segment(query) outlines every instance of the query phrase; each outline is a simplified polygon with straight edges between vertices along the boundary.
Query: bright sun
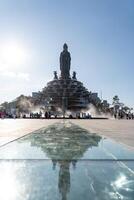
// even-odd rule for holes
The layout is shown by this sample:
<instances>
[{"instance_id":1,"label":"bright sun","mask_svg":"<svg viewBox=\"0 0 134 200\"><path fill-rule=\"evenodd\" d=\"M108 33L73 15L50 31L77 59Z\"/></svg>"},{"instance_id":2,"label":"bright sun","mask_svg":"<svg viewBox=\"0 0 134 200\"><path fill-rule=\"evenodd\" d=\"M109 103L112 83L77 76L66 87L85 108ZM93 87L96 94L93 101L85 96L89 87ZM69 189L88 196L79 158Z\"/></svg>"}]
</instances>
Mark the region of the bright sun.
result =
<instances>
[{"instance_id":1,"label":"bright sun","mask_svg":"<svg viewBox=\"0 0 134 200\"><path fill-rule=\"evenodd\" d=\"M10 67L11 67L15 66L13 67L23 64L25 62L26 56L25 52L22 46L16 43L7 43L9 44L4 44L1 48L0 50L2 62L6 65Z\"/></svg>"}]
</instances>

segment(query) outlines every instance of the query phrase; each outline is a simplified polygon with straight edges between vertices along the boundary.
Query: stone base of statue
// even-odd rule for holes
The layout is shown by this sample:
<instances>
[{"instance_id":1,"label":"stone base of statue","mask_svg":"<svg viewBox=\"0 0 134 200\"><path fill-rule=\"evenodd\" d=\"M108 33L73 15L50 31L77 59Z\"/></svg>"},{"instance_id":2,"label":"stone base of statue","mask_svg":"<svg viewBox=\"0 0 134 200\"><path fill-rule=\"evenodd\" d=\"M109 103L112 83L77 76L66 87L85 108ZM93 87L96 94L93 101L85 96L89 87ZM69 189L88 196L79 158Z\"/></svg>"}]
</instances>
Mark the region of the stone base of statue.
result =
<instances>
[{"instance_id":1,"label":"stone base of statue","mask_svg":"<svg viewBox=\"0 0 134 200\"><path fill-rule=\"evenodd\" d=\"M43 92L42 98L47 98L48 96L50 100L51 98L50 105L50 106L56 110L58 110L60 107L63 112L64 115L66 111L66 110L75 111L79 111L87 109L89 104L89 97L90 93L88 91L83 85L81 82L71 78L69 79L59 79L51 81L47 83L47 87L44 88L42 92Z\"/></svg>"},{"instance_id":2,"label":"stone base of statue","mask_svg":"<svg viewBox=\"0 0 134 200\"><path fill-rule=\"evenodd\" d=\"M63 50L60 55L60 69L61 73L59 77L58 76L56 71L54 71L54 79L51 81L47 83L47 85L40 94L40 100L42 104L47 99L49 99L49 107L51 107L51 110L55 110L61 109L64 117L67 110L72 111L79 111L83 110L88 109L89 101L89 96L90 94L80 81L77 81L76 74L76 72L73 72L73 74L71 78L70 73L71 57L69 51L68 53L68 48L67 44L64 44L63 49Z\"/></svg>"}]
</instances>

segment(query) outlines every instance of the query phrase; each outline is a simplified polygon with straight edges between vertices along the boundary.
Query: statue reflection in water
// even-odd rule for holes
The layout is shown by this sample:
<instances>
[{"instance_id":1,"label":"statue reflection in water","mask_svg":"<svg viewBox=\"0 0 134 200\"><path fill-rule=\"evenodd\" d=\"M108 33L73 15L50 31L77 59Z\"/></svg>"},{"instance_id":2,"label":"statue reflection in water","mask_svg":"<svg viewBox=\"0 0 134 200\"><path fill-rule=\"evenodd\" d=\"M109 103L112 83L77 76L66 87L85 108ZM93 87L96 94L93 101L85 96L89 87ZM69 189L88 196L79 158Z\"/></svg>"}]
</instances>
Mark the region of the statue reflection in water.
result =
<instances>
[{"instance_id":1,"label":"statue reflection in water","mask_svg":"<svg viewBox=\"0 0 134 200\"><path fill-rule=\"evenodd\" d=\"M67 194L69 193L70 189L70 165L72 164L73 168L76 168L76 164L79 159L83 157L83 155L87 150L88 148L92 148L93 146L97 146L101 139L101 137L97 135L93 134L91 134L84 129L81 128L77 126L71 124L61 123L62 124L57 124L53 125L46 129L36 133L35 133L33 137L33 133L29 138L29 142L30 141L32 146L35 146L40 147L43 152L50 158L51 158L53 165L53 169L55 169L57 164L59 165L59 175L58 186L61 197L62 200L67 200Z\"/></svg>"}]
</instances>

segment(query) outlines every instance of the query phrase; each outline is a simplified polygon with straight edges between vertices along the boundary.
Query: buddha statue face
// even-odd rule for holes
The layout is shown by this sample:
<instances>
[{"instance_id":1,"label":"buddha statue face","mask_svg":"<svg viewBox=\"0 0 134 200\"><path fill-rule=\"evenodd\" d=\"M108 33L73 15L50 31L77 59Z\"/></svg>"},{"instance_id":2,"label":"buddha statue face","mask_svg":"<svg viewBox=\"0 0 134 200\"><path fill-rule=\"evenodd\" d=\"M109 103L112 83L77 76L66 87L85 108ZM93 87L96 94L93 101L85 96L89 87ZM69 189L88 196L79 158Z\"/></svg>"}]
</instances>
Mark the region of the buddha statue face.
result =
<instances>
[{"instance_id":1,"label":"buddha statue face","mask_svg":"<svg viewBox=\"0 0 134 200\"><path fill-rule=\"evenodd\" d=\"M63 45L63 50L66 51L68 50L68 47L66 43Z\"/></svg>"}]
</instances>

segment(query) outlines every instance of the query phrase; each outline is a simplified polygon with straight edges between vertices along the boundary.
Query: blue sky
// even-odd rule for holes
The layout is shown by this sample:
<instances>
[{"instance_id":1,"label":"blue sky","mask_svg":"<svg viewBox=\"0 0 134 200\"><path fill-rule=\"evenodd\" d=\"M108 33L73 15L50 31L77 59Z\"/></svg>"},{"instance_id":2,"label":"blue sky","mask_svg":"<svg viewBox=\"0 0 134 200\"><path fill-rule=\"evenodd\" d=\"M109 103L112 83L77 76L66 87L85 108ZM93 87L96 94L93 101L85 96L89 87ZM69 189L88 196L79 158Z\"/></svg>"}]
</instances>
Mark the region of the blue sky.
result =
<instances>
[{"instance_id":1,"label":"blue sky","mask_svg":"<svg viewBox=\"0 0 134 200\"><path fill-rule=\"evenodd\" d=\"M134 95L133 91L134 87L134 32L134 0L22 0L0 0L0 85L0 102L11 100L20 95L20 94L31 95L32 91L36 91L40 90L45 86L47 82L53 78L53 71L57 70L59 74L59 55L62 50L62 46L64 42L67 42L72 59L71 72L76 70L78 80L82 81L89 91L101 93L102 92L103 98L111 102L113 96L118 94L122 102L123 102L130 106L134 107ZM20 56L14 49L14 45L17 45L17 51L20 52ZM5 56L3 60L3 51L5 51ZM10 47L7 52L8 46Z\"/></svg>"}]
</instances>

